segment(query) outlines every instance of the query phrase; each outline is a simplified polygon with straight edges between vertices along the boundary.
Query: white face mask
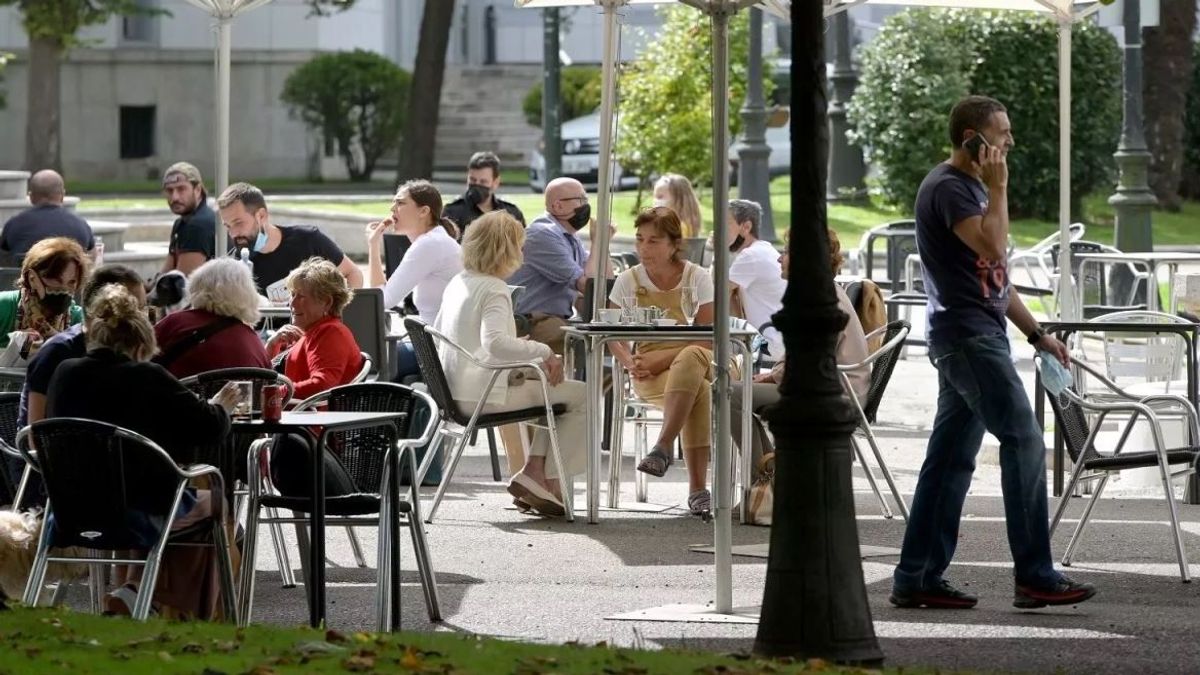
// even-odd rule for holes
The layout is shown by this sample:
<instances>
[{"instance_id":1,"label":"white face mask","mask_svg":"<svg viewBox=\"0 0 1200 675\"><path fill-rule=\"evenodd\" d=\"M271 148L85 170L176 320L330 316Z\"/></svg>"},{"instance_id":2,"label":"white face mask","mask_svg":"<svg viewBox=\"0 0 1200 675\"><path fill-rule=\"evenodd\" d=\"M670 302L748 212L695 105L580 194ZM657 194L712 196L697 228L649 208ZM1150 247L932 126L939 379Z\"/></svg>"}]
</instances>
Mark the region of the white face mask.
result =
<instances>
[{"instance_id":1,"label":"white face mask","mask_svg":"<svg viewBox=\"0 0 1200 675\"><path fill-rule=\"evenodd\" d=\"M669 202L665 199L655 199L653 203L653 207L669 207Z\"/></svg>"}]
</instances>

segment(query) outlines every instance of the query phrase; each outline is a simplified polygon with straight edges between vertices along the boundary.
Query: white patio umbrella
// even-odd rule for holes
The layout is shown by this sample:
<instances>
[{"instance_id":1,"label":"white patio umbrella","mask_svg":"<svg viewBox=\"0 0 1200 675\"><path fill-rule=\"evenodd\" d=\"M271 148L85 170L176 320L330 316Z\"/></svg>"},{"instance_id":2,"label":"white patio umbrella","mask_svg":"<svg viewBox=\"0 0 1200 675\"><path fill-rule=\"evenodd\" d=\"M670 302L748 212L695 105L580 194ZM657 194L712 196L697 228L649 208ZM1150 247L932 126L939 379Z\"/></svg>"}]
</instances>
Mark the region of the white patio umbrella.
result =
<instances>
[{"instance_id":1,"label":"white patio umbrella","mask_svg":"<svg viewBox=\"0 0 1200 675\"><path fill-rule=\"evenodd\" d=\"M272 0L185 0L189 3L207 12L217 20L217 63L216 68L217 90L216 117L217 121L216 138L216 181L214 187L217 194L225 189L229 182L230 109L231 31L232 22L238 15L266 4ZM215 255L221 255L226 246L226 235L223 228L217 227L215 235Z\"/></svg>"},{"instance_id":2,"label":"white patio umbrella","mask_svg":"<svg viewBox=\"0 0 1200 675\"><path fill-rule=\"evenodd\" d=\"M1060 146L1060 200L1059 219L1060 247L1059 268L1070 271L1070 226L1071 126L1071 53L1073 24L1100 10L1102 4L1094 0L825 0L827 17L858 5L881 5L1027 11L1032 11L1050 14L1060 26L1058 35ZM1074 320L1079 318L1079 309L1075 304L1074 281L1069 272L1059 276L1059 319Z\"/></svg>"},{"instance_id":3,"label":"white patio umbrella","mask_svg":"<svg viewBox=\"0 0 1200 675\"><path fill-rule=\"evenodd\" d=\"M604 15L602 47L602 86L600 122L597 223L601 224L595 234L592 255L601 261L607 259L609 247L608 223L611 219L612 146L616 84L617 36L617 9L630 4L660 4L677 1L702 11L712 18L713 49L712 86L714 93L727 91L728 67L728 19L739 10L756 5L769 12L787 18L789 0L516 0L517 7L534 8L593 5L602 8ZM728 203L728 96L713 95L713 173L714 279L715 296L714 359L717 365L714 387L717 392L730 392L729 295L721 290L728 287L729 252L725 245ZM715 610L726 615L732 611L732 457L728 395L714 395L714 441L714 535L716 591ZM595 484L588 484L588 515L591 522L598 511L599 471L590 469L589 474ZM593 316L607 304L604 294L596 292L593 299Z\"/></svg>"}]
</instances>

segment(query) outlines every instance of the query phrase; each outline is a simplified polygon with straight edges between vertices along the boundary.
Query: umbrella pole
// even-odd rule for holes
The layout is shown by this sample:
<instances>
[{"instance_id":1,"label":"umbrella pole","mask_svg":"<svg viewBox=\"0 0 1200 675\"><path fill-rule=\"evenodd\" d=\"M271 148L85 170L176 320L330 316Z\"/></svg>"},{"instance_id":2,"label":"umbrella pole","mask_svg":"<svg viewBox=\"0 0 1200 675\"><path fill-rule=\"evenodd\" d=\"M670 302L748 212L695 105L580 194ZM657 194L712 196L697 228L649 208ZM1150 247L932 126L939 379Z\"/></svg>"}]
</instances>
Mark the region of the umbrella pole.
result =
<instances>
[{"instance_id":1,"label":"umbrella pole","mask_svg":"<svg viewBox=\"0 0 1200 675\"><path fill-rule=\"evenodd\" d=\"M1059 15L1058 50L1060 135L1059 139L1060 165L1059 248L1058 265L1060 272L1058 288L1058 311L1060 320L1069 321L1079 317L1080 308L1076 307L1075 286L1072 274L1070 242L1071 164L1071 87L1072 17L1069 11Z\"/></svg>"},{"instance_id":2,"label":"umbrella pole","mask_svg":"<svg viewBox=\"0 0 1200 675\"><path fill-rule=\"evenodd\" d=\"M732 2L715 3L711 10L712 42L713 175L714 313L714 350L715 372L713 403L713 457L714 548L716 588L715 612L732 613L732 470L729 399L730 395L730 315L728 283L729 269L729 251L726 244L728 197L728 21L738 8ZM749 362L742 367L752 367Z\"/></svg>"},{"instance_id":3,"label":"umbrella pole","mask_svg":"<svg viewBox=\"0 0 1200 675\"><path fill-rule=\"evenodd\" d=\"M217 98L216 169L216 191L218 195L229 185L229 168L231 65L231 30L232 16L218 16ZM226 234L223 227L217 226L215 230L215 238L214 255L219 256L226 251Z\"/></svg>"}]
</instances>

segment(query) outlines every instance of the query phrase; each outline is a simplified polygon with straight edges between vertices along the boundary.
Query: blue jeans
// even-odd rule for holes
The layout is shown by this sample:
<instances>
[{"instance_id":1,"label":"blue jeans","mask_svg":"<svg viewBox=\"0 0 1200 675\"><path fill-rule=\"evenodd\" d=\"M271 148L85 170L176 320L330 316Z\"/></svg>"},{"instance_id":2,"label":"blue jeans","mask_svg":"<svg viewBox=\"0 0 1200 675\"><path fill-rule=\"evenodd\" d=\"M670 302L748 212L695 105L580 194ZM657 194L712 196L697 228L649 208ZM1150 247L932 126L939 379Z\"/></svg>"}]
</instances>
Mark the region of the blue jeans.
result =
<instances>
[{"instance_id":1,"label":"blue jeans","mask_svg":"<svg viewBox=\"0 0 1200 675\"><path fill-rule=\"evenodd\" d=\"M416 355L411 343L406 340L397 343L394 353L394 357L396 362L396 370L393 376L393 381L402 384L406 384L405 379L414 376L419 381L420 371Z\"/></svg>"},{"instance_id":2,"label":"blue jeans","mask_svg":"<svg viewBox=\"0 0 1200 675\"><path fill-rule=\"evenodd\" d=\"M929 356L938 371L939 387L937 412L907 523L900 560L894 574L894 589L909 592L937 587L954 554L959 534L961 515L985 429L999 439L1002 489L1009 545L1014 561L1014 577L1017 584L1039 587L1050 586L1062 577L1053 568L1049 540L1044 441L1021 381L1011 361L1009 341L1003 334L974 337L948 345L930 345Z\"/></svg>"}]
</instances>

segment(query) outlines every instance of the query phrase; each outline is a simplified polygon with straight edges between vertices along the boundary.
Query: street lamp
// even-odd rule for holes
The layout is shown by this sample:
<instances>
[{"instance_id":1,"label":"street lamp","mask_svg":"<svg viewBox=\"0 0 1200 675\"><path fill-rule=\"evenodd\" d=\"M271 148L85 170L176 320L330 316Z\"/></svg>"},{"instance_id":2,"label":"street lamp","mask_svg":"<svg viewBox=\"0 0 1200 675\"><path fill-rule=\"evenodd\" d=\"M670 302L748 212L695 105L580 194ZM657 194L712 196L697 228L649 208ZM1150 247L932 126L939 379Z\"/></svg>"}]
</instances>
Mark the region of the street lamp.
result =
<instances>
[{"instance_id":1,"label":"street lamp","mask_svg":"<svg viewBox=\"0 0 1200 675\"><path fill-rule=\"evenodd\" d=\"M756 202L762 206L762 213L759 234L760 238L772 242L776 241L770 197L769 157L771 150L765 139L767 115L762 84L763 58L762 32L763 28L763 13L761 9L750 8L750 33L747 92L740 113L743 124L743 136L737 147L739 162L739 197Z\"/></svg>"},{"instance_id":2,"label":"street lamp","mask_svg":"<svg viewBox=\"0 0 1200 675\"><path fill-rule=\"evenodd\" d=\"M834 67L830 79L832 96L828 112L831 138L829 180L826 199L833 201L861 202L866 200L867 194L864 182L865 172L862 150L848 140L847 106L856 87L858 80L851 57L850 24L849 12L840 12L831 19L834 36Z\"/></svg>"},{"instance_id":3,"label":"street lamp","mask_svg":"<svg viewBox=\"0 0 1200 675\"><path fill-rule=\"evenodd\" d=\"M1113 8L1121 11L1120 20L1123 29L1123 129L1115 156L1119 169L1119 177L1116 191L1107 201L1115 210L1115 246L1122 251L1152 251L1152 209L1158 202L1148 183L1148 170L1151 157L1145 140L1143 118L1143 59L1141 31L1143 25L1141 0L1123 2L1123 7ZM1132 283L1132 279L1124 279L1125 284ZM1156 288L1147 292L1157 292Z\"/></svg>"}]
</instances>

